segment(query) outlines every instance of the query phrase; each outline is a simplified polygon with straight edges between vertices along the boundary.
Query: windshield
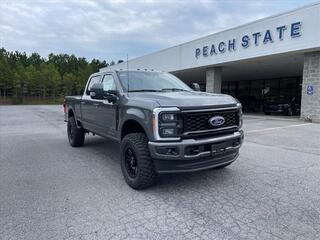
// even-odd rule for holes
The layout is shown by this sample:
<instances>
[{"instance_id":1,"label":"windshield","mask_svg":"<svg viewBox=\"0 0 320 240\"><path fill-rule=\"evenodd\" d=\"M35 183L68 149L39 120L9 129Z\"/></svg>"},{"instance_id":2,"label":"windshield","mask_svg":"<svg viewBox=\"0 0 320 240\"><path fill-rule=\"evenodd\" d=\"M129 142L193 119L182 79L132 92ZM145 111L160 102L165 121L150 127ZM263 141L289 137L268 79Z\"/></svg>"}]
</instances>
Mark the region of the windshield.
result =
<instances>
[{"instance_id":1,"label":"windshield","mask_svg":"<svg viewBox=\"0 0 320 240\"><path fill-rule=\"evenodd\" d=\"M168 73L156 72L132 71L122 71L118 73L120 81L125 91L133 92L146 91L186 91L192 90L184 83L179 79L171 74ZM129 79L129 84L127 83Z\"/></svg>"}]
</instances>

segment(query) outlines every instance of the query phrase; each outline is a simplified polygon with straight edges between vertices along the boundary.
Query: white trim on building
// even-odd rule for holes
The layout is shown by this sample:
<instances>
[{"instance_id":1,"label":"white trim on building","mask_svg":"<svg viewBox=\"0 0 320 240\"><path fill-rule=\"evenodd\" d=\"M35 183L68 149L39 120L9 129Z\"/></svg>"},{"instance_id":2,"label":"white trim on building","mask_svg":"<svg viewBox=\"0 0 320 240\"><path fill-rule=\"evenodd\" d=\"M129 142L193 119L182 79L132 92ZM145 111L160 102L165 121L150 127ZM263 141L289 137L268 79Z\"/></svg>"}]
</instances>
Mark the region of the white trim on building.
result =
<instances>
[{"instance_id":1,"label":"white trim on building","mask_svg":"<svg viewBox=\"0 0 320 240\"><path fill-rule=\"evenodd\" d=\"M319 2L284 13L265 18L233 28L220 32L216 33L191 41L172 47L130 60L129 63L130 68L142 68L154 69L172 72L201 67L219 65L230 62L277 54L303 51L320 50L320 2ZM111 68L126 68L126 62L108 67ZM244 47L242 44L245 36L249 37L249 45ZM271 40L263 41L268 31L271 36ZM219 51L219 44L224 42L224 51ZM210 50L214 44L216 54ZM196 56L196 49L200 49L200 55ZM203 54L207 46L208 52L207 56ZM234 47L229 48L229 40ZM252 35L260 32L260 36ZM280 30L283 34L280 40ZM257 44L255 44L255 38L257 38Z\"/></svg>"}]
</instances>

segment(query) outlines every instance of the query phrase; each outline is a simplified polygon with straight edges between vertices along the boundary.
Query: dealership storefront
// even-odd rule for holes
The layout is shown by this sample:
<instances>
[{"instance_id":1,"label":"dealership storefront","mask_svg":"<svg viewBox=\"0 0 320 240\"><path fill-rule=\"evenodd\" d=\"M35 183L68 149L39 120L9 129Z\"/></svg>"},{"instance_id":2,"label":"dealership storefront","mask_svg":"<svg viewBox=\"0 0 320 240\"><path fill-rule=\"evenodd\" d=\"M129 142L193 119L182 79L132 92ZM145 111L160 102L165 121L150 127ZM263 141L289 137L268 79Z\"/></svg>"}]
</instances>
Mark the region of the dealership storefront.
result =
<instances>
[{"instance_id":1,"label":"dealership storefront","mask_svg":"<svg viewBox=\"0 0 320 240\"><path fill-rule=\"evenodd\" d=\"M286 77L288 78L264 79L259 79L243 81L222 81L221 92L227 94L234 96L242 102L247 105L244 110L247 111L257 112L263 110L263 103L271 98L280 100L282 98L285 100L290 101L290 99L297 99L298 102L301 102L301 93L302 77ZM251 104L248 103L250 100Z\"/></svg>"},{"instance_id":2,"label":"dealership storefront","mask_svg":"<svg viewBox=\"0 0 320 240\"><path fill-rule=\"evenodd\" d=\"M202 89L209 92L229 94L245 102L256 111L261 111L263 103L270 99L292 99L301 105L301 118L320 122L320 2L291 11L263 19L185 43L144 56L130 60L128 65L132 68L161 70L171 72L189 84L193 82L199 83ZM126 68L128 63L124 62L110 67L115 68Z\"/></svg>"}]
</instances>

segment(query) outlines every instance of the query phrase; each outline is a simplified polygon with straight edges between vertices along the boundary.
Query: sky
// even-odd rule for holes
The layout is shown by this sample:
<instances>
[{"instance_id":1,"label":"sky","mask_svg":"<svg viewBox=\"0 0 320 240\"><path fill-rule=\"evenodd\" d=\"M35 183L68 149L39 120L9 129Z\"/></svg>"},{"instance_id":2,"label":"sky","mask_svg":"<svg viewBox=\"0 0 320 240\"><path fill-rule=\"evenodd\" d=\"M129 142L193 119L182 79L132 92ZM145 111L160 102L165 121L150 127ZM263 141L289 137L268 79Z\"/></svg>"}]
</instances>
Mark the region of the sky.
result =
<instances>
[{"instance_id":1,"label":"sky","mask_svg":"<svg viewBox=\"0 0 320 240\"><path fill-rule=\"evenodd\" d=\"M0 0L0 46L11 51L17 50L29 54L36 52L46 58L50 52L57 54L62 53L74 54L78 57L85 57L89 60L94 58L107 61L123 59L128 55L130 59L169 47L262 18L294 9L317 1L313 0L202 0L143 0L92 1L88 0Z\"/></svg>"}]
</instances>

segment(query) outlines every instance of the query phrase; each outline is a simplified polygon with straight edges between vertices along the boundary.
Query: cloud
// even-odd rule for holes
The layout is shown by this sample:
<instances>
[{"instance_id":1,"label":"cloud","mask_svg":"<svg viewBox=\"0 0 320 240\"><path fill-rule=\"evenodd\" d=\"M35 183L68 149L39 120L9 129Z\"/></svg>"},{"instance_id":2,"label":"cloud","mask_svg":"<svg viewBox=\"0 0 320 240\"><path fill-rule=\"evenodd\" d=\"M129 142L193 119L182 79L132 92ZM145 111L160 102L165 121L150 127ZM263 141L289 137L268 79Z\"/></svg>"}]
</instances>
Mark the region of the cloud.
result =
<instances>
[{"instance_id":1,"label":"cloud","mask_svg":"<svg viewBox=\"0 0 320 240\"><path fill-rule=\"evenodd\" d=\"M10 50L26 51L27 53L38 52L43 56L47 56L50 52L59 53L72 53L78 56L84 56L89 59L96 58L110 60L125 59L128 52L130 58L142 55L204 36L216 32L290 9L313 1L307 0L302 3L298 0L264 1L224 0L226 1L166 0L159 1L151 0L135 0L101 1L71 0L67 1L59 0L10 1L2 0L0 4L0 46Z\"/></svg>"}]
</instances>

